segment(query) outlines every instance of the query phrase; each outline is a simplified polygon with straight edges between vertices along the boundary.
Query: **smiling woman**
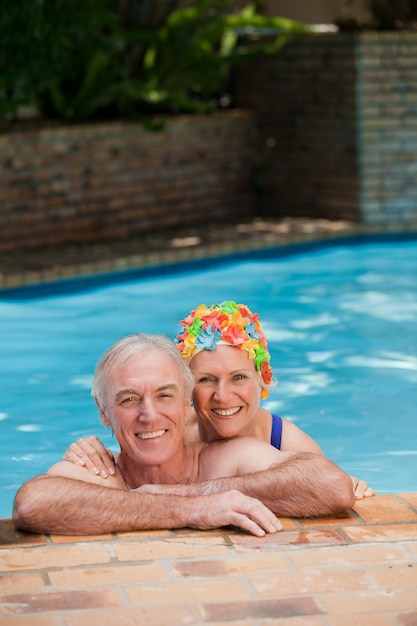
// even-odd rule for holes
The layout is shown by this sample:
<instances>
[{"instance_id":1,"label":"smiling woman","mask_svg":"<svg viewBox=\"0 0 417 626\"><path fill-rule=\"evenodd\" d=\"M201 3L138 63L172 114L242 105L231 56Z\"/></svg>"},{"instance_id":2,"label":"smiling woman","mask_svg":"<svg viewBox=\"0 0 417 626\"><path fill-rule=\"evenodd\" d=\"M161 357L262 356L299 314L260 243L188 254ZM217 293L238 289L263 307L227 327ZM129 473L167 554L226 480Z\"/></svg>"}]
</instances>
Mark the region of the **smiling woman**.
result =
<instances>
[{"instance_id":1,"label":"smiling woman","mask_svg":"<svg viewBox=\"0 0 417 626\"><path fill-rule=\"evenodd\" d=\"M96 362L106 347L121 336L140 331L163 333L174 338L179 321L200 302L221 302L228 299L248 303L252 310L259 312L268 341L274 375L279 381L262 405L265 410L283 417L313 436L325 454L349 473L364 479L380 493L414 491L417 471L417 435L415 427L415 408L417 404L417 250L416 241L384 241L309 250L293 248L294 255L279 256L279 250L261 258L237 258L196 270L191 264L170 273L167 268L152 277L139 274L111 275L107 280L60 284L56 292L51 288L3 292L0 301L1 364L2 390L0 400L0 515L10 516L14 493L23 482L58 461L71 442L83 436L98 434L107 446L118 449L109 431L103 429L89 391Z\"/></svg>"}]
</instances>

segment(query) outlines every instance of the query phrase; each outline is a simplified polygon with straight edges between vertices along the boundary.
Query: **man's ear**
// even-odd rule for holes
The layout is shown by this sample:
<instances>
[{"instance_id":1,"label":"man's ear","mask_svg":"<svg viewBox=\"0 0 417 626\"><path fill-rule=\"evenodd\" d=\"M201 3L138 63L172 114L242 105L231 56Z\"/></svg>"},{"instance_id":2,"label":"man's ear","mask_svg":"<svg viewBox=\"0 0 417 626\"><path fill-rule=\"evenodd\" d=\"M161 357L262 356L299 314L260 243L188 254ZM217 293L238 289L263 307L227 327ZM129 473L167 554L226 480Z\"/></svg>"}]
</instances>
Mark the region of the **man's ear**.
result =
<instances>
[{"instance_id":1,"label":"man's ear","mask_svg":"<svg viewBox=\"0 0 417 626\"><path fill-rule=\"evenodd\" d=\"M106 415L104 410L101 407L97 400L97 398L93 398L95 399L95 402L99 410L101 420L104 426L108 427L111 425L110 421Z\"/></svg>"},{"instance_id":2,"label":"man's ear","mask_svg":"<svg viewBox=\"0 0 417 626\"><path fill-rule=\"evenodd\" d=\"M190 399L185 403L184 411L184 415L188 418L194 411L193 403L191 399Z\"/></svg>"}]
</instances>

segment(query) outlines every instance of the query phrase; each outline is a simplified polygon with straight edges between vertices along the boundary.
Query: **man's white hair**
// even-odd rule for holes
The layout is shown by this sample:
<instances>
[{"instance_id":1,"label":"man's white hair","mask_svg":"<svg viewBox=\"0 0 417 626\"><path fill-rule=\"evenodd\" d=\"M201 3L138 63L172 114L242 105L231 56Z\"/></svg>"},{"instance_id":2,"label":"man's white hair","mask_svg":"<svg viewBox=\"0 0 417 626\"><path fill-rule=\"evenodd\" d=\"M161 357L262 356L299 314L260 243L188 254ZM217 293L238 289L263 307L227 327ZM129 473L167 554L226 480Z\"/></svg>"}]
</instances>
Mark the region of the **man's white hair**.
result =
<instances>
[{"instance_id":1,"label":"man's white hair","mask_svg":"<svg viewBox=\"0 0 417 626\"><path fill-rule=\"evenodd\" d=\"M174 342L167 337L161 334L136 333L127 336L119 340L108 349L101 358L97 366L93 379L91 392L100 408L104 408L105 401L104 396L104 385L105 377L109 369L121 367L130 357L152 350L157 351L170 357L179 370L183 381L186 398L191 401L192 393L194 386L194 378L188 364L183 358Z\"/></svg>"}]
</instances>

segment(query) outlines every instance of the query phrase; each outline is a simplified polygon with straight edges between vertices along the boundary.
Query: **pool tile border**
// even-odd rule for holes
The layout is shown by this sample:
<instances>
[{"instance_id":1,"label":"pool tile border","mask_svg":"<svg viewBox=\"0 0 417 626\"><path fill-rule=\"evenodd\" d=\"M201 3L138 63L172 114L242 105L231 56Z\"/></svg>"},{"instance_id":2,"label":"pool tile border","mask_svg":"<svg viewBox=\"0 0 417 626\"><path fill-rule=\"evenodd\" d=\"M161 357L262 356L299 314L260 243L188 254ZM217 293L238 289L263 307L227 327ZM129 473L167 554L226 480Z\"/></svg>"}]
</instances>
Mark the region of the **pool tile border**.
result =
<instances>
[{"instance_id":1,"label":"pool tile border","mask_svg":"<svg viewBox=\"0 0 417 626\"><path fill-rule=\"evenodd\" d=\"M386 224L378 224L370 225L349 223L323 231L317 230L310 232L297 232L280 235L272 233L254 234L253 237L200 245L166 249L159 252L144 252L140 254L129 254L115 258L102 258L94 261L60 264L58 259L52 260L49 267L37 270L11 271L0 273L0 295L10 293L25 287L50 286L54 288L60 283L68 286L75 281L94 281L120 277L134 277L135 270L142 275L157 275L170 271L177 271L235 260L242 258L262 258L267 255L276 257L319 247L358 243L368 240L404 239L417 237L417 220Z\"/></svg>"},{"instance_id":2,"label":"pool tile border","mask_svg":"<svg viewBox=\"0 0 417 626\"><path fill-rule=\"evenodd\" d=\"M399 533L403 540L412 539L417 541L417 492L406 492L395 494L381 494L361 500L357 500L353 508L338 515L315 518L282 518L283 531L260 539L247 534L223 529L212 531L202 531L185 529L167 530L134 531L126 533L107 533L103 535L75 536L28 533L17 530L10 518L0 519L0 548L52 545L66 545L74 542L79 543L102 541L118 541L120 546L131 540L153 542L151 559L157 557L158 544L163 551L166 542L170 540L178 544L178 549L183 550L185 546L199 545L199 538L203 537L207 545L213 548L231 543L237 547L271 546L345 544L362 542L361 533L375 531L375 540L384 541L384 533L390 531ZM135 556L128 546L124 559L133 561ZM143 552L142 559L146 558Z\"/></svg>"}]
</instances>

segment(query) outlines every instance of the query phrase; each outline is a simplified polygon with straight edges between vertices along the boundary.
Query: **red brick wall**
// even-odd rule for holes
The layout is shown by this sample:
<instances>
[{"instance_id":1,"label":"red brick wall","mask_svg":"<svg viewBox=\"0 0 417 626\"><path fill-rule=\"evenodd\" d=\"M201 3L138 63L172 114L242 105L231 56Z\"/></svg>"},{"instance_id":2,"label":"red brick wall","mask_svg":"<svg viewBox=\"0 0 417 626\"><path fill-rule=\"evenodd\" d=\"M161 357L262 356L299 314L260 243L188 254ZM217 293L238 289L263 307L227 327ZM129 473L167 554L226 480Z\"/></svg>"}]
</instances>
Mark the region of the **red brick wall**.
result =
<instances>
[{"instance_id":1,"label":"red brick wall","mask_svg":"<svg viewBox=\"0 0 417 626\"><path fill-rule=\"evenodd\" d=\"M273 216L301 216L351 219L369 223L417 220L417 33L365 33L297 37L274 56L244 64L236 75L236 109L205 115L170 117L163 132L153 134L136 124L120 123L41 128L0 129L0 252L82 242L92 242L165 228L242 218L261 213Z\"/></svg>"},{"instance_id":2,"label":"red brick wall","mask_svg":"<svg viewBox=\"0 0 417 626\"><path fill-rule=\"evenodd\" d=\"M298 37L274 56L248 63L240 69L237 79L237 105L253 110L259 133L258 179L264 192L260 195L264 212L270 215L301 216L351 219L371 223L417 220L417 32L364 32L355 34L340 34Z\"/></svg>"},{"instance_id":3,"label":"red brick wall","mask_svg":"<svg viewBox=\"0 0 417 626\"><path fill-rule=\"evenodd\" d=\"M253 137L251 113L238 110L204 116L181 116L170 119L162 132L149 132L135 124L118 123L12 130L0 134L0 252L11 250L53 246L67 243L90 242L126 236L157 229L248 216L253 209L252 167L253 157L252 143Z\"/></svg>"},{"instance_id":4,"label":"red brick wall","mask_svg":"<svg viewBox=\"0 0 417 626\"><path fill-rule=\"evenodd\" d=\"M358 158L356 146L356 123L354 38L350 37L309 36L299 38L286 46L276 55L249 63L242 68L238 78L237 104L251 109L255 113L259 134L259 170L264 188L262 198L264 212L278 216L284 215L355 219L358 217Z\"/></svg>"},{"instance_id":5,"label":"red brick wall","mask_svg":"<svg viewBox=\"0 0 417 626\"><path fill-rule=\"evenodd\" d=\"M368 222L399 222L417 218L417 32L368 33L359 37L357 44L357 82L356 97L360 118L358 122L358 153L360 157L360 203L362 220Z\"/></svg>"}]
</instances>

